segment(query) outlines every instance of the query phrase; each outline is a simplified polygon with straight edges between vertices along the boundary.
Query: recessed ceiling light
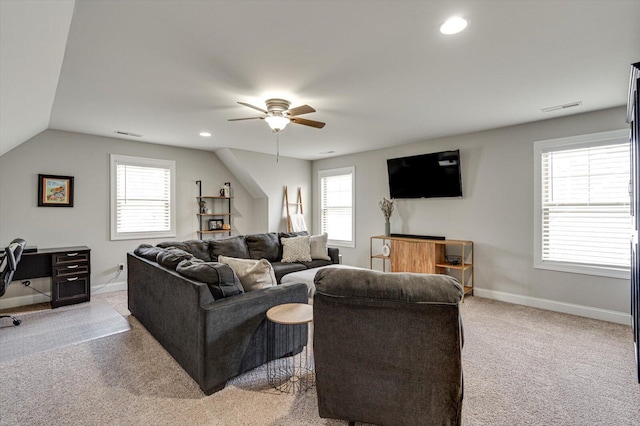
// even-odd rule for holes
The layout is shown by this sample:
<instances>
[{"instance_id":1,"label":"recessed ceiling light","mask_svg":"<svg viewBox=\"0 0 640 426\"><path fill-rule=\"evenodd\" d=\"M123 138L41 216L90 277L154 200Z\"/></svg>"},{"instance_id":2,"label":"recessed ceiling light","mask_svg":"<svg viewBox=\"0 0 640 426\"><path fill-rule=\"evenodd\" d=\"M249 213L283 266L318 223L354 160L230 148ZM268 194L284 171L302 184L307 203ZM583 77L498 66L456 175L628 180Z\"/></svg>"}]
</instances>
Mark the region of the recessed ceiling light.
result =
<instances>
[{"instance_id":1,"label":"recessed ceiling light","mask_svg":"<svg viewBox=\"0 0 640 426\"><path fill-rule=\"evenodd\" d=\"M448 19L445 23L441 25L440 30L441 34L449 35L456 34L464 30L468 26L468 21L460 17L453 17Z\"/></svg>"},{"instance_id":2,"label":"recessed ceiling light","mask_svg":"<svg viewBox=\"0 0 640 426\"><path fill-rule=\"evenodd\" d=\"M207 132L200 132L200 136L205 137L211 137L211 133Z\"/></svg>"}]
</instances>

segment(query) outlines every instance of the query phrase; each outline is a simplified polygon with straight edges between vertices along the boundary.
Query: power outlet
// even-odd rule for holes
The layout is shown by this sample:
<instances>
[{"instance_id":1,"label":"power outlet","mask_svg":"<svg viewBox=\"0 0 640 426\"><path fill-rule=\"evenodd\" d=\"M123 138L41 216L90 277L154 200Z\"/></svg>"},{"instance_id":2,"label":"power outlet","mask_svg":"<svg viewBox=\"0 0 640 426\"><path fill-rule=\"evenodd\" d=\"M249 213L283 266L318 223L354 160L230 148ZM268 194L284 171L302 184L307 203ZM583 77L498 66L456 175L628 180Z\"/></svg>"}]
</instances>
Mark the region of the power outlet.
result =
<instances>
[{"instance_id":1,"label":"power outlet","mask_svg":"<svg viewBox=\"0 0 640 426\"><path fill-rule=\"evenodd\" d=\"M124 263L118 263L118 269L119 271L123 271L125 266Z\"/></svg>"}]
</instances>

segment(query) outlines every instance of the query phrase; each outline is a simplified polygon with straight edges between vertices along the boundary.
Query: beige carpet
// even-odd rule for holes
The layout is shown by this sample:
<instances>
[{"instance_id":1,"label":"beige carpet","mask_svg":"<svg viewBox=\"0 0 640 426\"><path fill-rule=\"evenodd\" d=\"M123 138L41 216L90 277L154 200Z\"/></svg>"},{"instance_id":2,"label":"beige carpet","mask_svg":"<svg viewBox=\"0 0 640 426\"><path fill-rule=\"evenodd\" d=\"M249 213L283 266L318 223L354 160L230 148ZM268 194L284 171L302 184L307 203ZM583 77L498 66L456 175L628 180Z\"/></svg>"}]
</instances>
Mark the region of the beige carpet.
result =
<instances>
[{"instance_id":1,"label":"beige carpet","mask_svg":"<svg viewBox=\"0 0 640 426\"><path fill-rule=\"evenodd\" d=\"M194 382L127 311L125 291L93 297L109 303L131 322L130 331L6 362L0 364L0 425L346 425L346 422L318 418L315 389L300 395L284 395L266 386L263 371L253 371L229 383L225 389L211 396L205 396ZM640 385L636 382L632 340L630 327L483 299L470 296L462 307L465 325L463 425L640 425Z\"/></svg>"}]
</instances>

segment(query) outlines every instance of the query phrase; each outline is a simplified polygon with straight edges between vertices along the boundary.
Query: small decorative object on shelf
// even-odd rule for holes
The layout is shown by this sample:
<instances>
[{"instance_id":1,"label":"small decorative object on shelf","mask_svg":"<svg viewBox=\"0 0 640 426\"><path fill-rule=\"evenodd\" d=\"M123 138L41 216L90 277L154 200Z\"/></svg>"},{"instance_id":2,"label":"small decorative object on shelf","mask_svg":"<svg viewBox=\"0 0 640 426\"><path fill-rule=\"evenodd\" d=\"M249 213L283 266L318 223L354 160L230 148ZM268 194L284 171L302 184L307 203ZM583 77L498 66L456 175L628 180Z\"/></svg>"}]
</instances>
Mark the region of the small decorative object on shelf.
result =
<instances>
[{"instance_id":1,"label":"small decorative object on shelf","mask_svg":"<svg viewBox=\"0 0 640 426\"><path fill-rule=\"evenodd\" d=\"M394 209L395 200L389 200L384 197L379 203L379 206L381 209L385 218L385 236L390 236L390 218Z\"/></svg>"},{"instance_id":2,"label":"small decorative object on shelf","mask_svg":"<svg viewBox=\"0 0 640 426\"><path fill-rule=\"evenodd\" d=\"M445 258L448 263L452 265L457 265L461 264L462 260L462 258L461 256L451 255L446 255Z\"/></svg>"},{"instance_id":3,"label":"small decorative object on shelf","mask_svg":"<svg viewBox=\"0 0 640 426\"><path fill-rule=\"evenodd\" d=\"M205 201L201 199L199 202L200 209L200 213L205 214L203 213L207 213L207 204Z\"/></svg>"},{"instance_id":4,"label":"small decorative object on shelf","mask_svg":"<svg viewBox=\"0 0 640 426\"><path fill-rule=\"evenodd\" d=\"M209 230L219 230L224 229L224 220L222 219L210 219L209 222Z\"/></svg>"}]
</instances>

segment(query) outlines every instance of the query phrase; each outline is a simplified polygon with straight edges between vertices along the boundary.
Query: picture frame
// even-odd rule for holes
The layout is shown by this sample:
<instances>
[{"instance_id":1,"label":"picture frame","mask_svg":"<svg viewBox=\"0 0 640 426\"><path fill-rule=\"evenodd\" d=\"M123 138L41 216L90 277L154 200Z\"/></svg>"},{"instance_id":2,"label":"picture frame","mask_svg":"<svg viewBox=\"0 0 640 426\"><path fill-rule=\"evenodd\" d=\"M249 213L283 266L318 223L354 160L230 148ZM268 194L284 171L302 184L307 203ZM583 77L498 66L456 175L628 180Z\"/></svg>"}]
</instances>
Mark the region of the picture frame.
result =
<instances>
[{"instance_id":1,"label":"picture frame","mask_svg":"<svg viewBox=\"0 0 640 426\"><path fill-rule=\"evenodd\" d=\"M52 175L44 174L38 174L38 207L73 207L74 203L74 176L68 176Z\"/></svg>"},{"instance_id":2,"label":"picture frame","mask_svg":"<svg viewBox=\"0 0 640 426\"><path fill-rule=\"evenodd\" d=\"M224 220L222 219L210 219L209 222L209 230L222 230L223 228Z\"/></svg>"}]
</instances>

